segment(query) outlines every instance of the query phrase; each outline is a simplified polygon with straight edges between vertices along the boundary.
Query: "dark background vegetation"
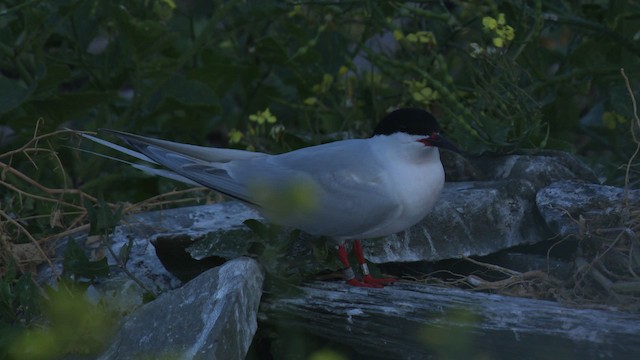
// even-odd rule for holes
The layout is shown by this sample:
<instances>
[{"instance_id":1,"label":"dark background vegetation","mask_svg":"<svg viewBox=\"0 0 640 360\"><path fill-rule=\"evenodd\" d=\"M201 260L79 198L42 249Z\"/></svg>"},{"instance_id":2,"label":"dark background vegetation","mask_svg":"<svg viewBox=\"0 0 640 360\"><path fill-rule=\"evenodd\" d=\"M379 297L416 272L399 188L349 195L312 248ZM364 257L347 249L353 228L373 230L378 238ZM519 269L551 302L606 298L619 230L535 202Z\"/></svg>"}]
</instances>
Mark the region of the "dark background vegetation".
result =
<instances>
[{"instance_id":1,"label":"dark background vegetation","mask_svg":"<svg viewBox=\"0 0 640 360\"><path fill-rule=\"evenodd\" d=\"M112 214L145 208L133 205L158 194L170 192L174 204L211 202L212 195L205 192L179 192L185 188L170 181L146 176L117 163L73 150L77 147L105 152L82 142L65 128L92 131L111 128L188 143L280 152L342 138L367 136L378 119L394 107L413 106L430 109L439 119L446 134L469 154L507 153L524 149L559 149L576 153L592 165L605 184L622 185L625 181L625 166L637 147L632 134L632 102L620 72L623 67L636 94L640 77L640 4L636 1L357 1L58 0L6 0L0 3L0 273L0 315L4 324L0 330L0 353L17 334L43 321L43 291L30 280L32 270L52 257L52 243L65 234L86 229L96 234L113 225ZM639 178L633 168L627 179L633 187ZM89 278L101 275L100 271L88 274ZM118 208L114 202L127 201Z\"/></svg>"}]
</instances>

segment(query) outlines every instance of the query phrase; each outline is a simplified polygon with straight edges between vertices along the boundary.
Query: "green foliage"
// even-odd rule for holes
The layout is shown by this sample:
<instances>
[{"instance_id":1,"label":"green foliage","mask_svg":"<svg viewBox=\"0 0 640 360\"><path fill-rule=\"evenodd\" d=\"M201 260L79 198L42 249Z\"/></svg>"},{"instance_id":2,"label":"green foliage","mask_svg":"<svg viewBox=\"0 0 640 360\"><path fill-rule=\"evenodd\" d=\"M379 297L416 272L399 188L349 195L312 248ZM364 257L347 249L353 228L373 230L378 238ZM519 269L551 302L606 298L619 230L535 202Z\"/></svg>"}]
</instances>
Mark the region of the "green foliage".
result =
<instances>
[{"instance_id":1,"label":"green foliage","mask_svg":"<svg viewBox=\"0 0 640 360\"><path fill-rule=\"evenodd\" d=\"M26 329L14 338L8 349L9 359L48 359L57 358L66 354L78 354L82 355L93 354L104 346L104 342L108 339L113 323L113 318L98 305L89 302L81 291L60 282L58 290L49 292L49 299L44 309L44 313L48 326L44 327Z\"/></svg>"},{"instance_id":2,"label":"green foliage","mask_svg":"<svg viewBox=\"0 0 640 360\"><path fill-rule=\"evenodd\" d=\"M271 224L265 224L253 219L248 219L244 223L256 236L247 252L251 255L257 256L267 275L266 282L266 287L273 290L273 292L282 294L292 291L297 291L294 286L306 278L324 269L324 265L327 261L328 255L323 241L321 245L307 239L300 240L301 234L299 230L284 231L282 227ZM304 249L300 246L301 241L306 245Z\"/></svg>"},{"instance_id":3,"label":"green foliage","mask_svg":"<svg viewBox=\"0 0 640 360\"><path fill-rule=\"evenodd\" d=\"M485 151L509 151L522 147L549 147L589 151L599 147L614 148L609 161L621 161L629 152L628 128L621 122L614 123L600 111L589 117L582 116L597 106L628 120L631 112L619 73L620 66L627 69L632 80L640 74L637 65L640 48L633 40L639 24L639 5L632 2L516 2L498 1L442 3L368 1L327 4L322 3L215 1L174 2L170 0L26 2L10 0L2 5L0 48L0 112L5 123L26 137L35 119L45 119L44 131L64 126L89 129L111 127L201 144L211 141L224 146L229 138L234 147L280 152L325 141L344 131L365 137L379 117L396 105L428 107L440 117L445 129L466 150L476 154ZM93 191L108 193L109 184L122 183L122 192L109 195L118 198L136 199L165 187L165 180L147 180L143 190L133 191L126 181L141 183L131 172L115 178L109 170L117 165L98 159L78 162L64 156L74 177ZM251 117L268 110L278 122L256 123ZM584 132L591 141L577 141L576 131ZM98 173L107 175L97 182Z\"/></svg>"},{"instance_id":4,"label":"green foliage","mask_svg":"<svg viewBox=\"0 0 640 360\"><path fill-rule=\"evenodd\" d=\"M99 260L91 261L86 255L84 250L71 238L68 242L63 261L63 275L70 278L79 279L85 278L89 280L93 280L99 277L106 277L109 273L109 268L106 256Z\"/></svg>"},{"instance_id":5,"label":"green foliage","mask_svg":"<svg viewBox=\"0 0 640 360\"><path fill-rule=\"evenodd\" d=\"M8 355L10 359L52 359L64 354L90 354L101 349L108 336L113 324L113 317L100 305L90 303L83 294L87 284L83 279L107 275L106 259L98 261L89 261L83 251L75 242L71 241L64 257L64 276L54 289L45 284L45 289L41 289L32 278L30 273L18 275L15 266L9 266L7 271L0 279L0 357L4 358Z\"/></svg>"},{"instance_id":6,"label":"green foliage","mask_svg":"<svg viewBox=\"0 0 640 360\"><path fill-rule=\"evenodd\" d=\"M113 230L118 224L122 215L123 206L121 205L114 210L111 209L109 205L103 200L98 200L94 207L89 203L85 205L88 211L88 218L90 225L89 235L106 235L112 232Z\"/></svg>"},{"instance_id":7,"label":"green foliage","mask_svg":"<svg viewBox=\"0 0 640 360\"><path fill-rule=\"evenodd\" d=\"M339 352L326 348L314 352L309 358L309 360L348 360L348 357L347 357Z\"/></svg>"},{"instance_id":8,"label":"green foliage","mask_svg":"<svg viewBox=\"0 0 640 360\"><path fill-rule=\"evenodd\" d=\"M38 317L42 310L42 298L38 287L32 278L30 274L17 275L15 264L9 264L7 271L0 279L0 323L9 325L22 326L30 323L33 319ZM0 344L1 349L3 344Z\"/></svg>"}]
</instances>

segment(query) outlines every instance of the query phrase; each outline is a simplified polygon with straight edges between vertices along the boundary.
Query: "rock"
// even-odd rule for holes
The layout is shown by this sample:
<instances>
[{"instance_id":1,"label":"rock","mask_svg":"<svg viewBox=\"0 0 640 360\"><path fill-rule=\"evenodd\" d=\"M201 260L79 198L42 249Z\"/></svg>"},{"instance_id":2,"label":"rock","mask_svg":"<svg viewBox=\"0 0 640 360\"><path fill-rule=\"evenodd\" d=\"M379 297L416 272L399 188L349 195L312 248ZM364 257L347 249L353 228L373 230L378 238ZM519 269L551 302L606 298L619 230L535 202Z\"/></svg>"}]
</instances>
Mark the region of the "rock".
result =
<instances>
[{"instance_id":1,"label":"rock","mask_svg":"<svg viewBox=\"0 0 640 360\"><path fill-rule=\"evenodd\" d=\"M109 267L109 276L89 286L87 296L94 302L101 301L108 305L109 310L115 313L126 314L143 304L145 299L150 293L156 296L164 291L174 289L203 272L226 261L247 254L241 252L232 257L211 261L211 259L193 259L185 248L192 245L199 239L209 234L220 236L226 231L231 232L236 231L243 240L251 236L251 231L241 222L251 218L262 218L256 211L238 202L227 202L218 204L153 211L125 216L105 242L81 233L56 242L54 265L58 274L62 273L62 260L70 239L84 249L90 260L106 257ZM43 266L38 273L38 282L56 286L57 277L49 266ZM122 258L125 258L126 271L121 270Z\"/></svg>"},{"instance_id":2,"label":"rock","mask_svg":"<svg viewBox=\"0 0 640 360\"><path fill-rule=\"evenodd\" d=\"M536 190L532 184L525 180L508 179L500 181L446 183L440 201L424 220L407 230L380 240L363 241L366 258L375 263L423 261L432 261L476 255L486 255L508 247L539 242L547 237L543 220L537 213L534 201Z\"/></svg>"},{"instance_id":3,"label":"rock","mask_svg":"<svg viewBox=\"0 0 640 360\"><path fill-rule=\"evenodd\" d=\"M548 186L539 191L536 197L537 206L548 227L561 238L570 237L579 238L587 235L591 231L598 229L604 229L623 226L625 216L628 216L628 203L637 207L640 203L640 190L630 190L626 192L623 188L593 184L587 184L575 181L559 181Z\"/></svg>"},{"instance_id":4,"label":"rock","mask_svg":"<svg viewBox=\"0 0 640 360\"><path fill-rule=\"evenodd\" d=\"M441 197L436 206L424 220L404 232L388 236L382 241L374 240L363 242L367 259L375 263L425 261L433 261L477 255L482 256L513 246L536 243L547 239L549 234L536 208L536 191L554 181L568 179L597 180L592 171L578 159L566 152L546 151L536 154L522 154L494 157L481 157L472 159L467 163L447 152L444 157L451 173L463 178L483 178L483 181L453 182L446 183Z\"/></svg>"},{"instance_id":5,"label":"rock","mask_svg":"<svg viewBox=\"0 0 640 360\"><path fill-rule=\"evenodd\" d=\"M577 249L573 255L576 267L573 278L578 280L574 286L574 292L582 294L587 298L596 298L600 301L637 311L639 310L640 282L637 275L640 270L640 259L639 255L640 243L636 230L638 222L637 210L640 205L640 190L625 190L621 188L592 184L585 184L573 181L559 181L539 191L537 198L537 204L546 222L559 239L580 241L564 241L575 245Z\"/></svg>"},{"instance_id":6,"label":"rock","mask_svg":"<svg viewBox=\"0 0 640 360\"><path fill-rule=\"evenodd\" d=\"M98 358L102 360L111 359L169 358L192 359L244 359L257 327L256 317L261 296L264 276L257 262L248 258L238 258L219 267L205 272L188 283L181 288L165 293L154 301L145 305L126 317L118 333L106 351Z\"/></svg>"},{"instance_id":7,"label":"rock","mask_svg":"<svg viewBox=\"0 0 640 360\"><path fill-rule=\"evenodd\" d=\"M110 239L114 253L118 254L121 248L130 242L132 245L127 263L128 271L147 287L156 291L161 291L175 288L211 266L199 266L199 272L194 275L193 271L189 272L188 267L197 265L190 264L183 266L179 263L180 249L176 247L176 243L187 240L184 246L190 245L198 239L210 233L219 233L238 229L247 234L251 232L241 223L248 218L261 218L254 210L238 202L227 202L212 205L188 207L155 211L131 215L124 218L121 225L116 228ZM183 271L187 273L182 279L177 278L166 269L175 270L176 266L178 276ZM166 247L150 246L150 242L155 245L162 243ZM111 256L109 260L112 264L117 263Z\"/></svg>"},{"instance_id":8,"label":"rock","mask_svg":"<svg viewBox=\"0 0 640 360\"><path fill-rule=\"evenodd\" d=\"M383 289L369 289L346 287L340 283L314 282L300 287L301 293L279 298L264 298L261 307L260 317L264 323L280 329L286 329L299 337L303 334L316 336L327 348L348 348L354 350L357 358L384 359L478 358L499 359L546 359L561 358L584 359L611 359L636 358L640 348L637 336L640 331L640 315L610 311L571 308L548 301L519 298L424 285L418 283L400 282ZM294 346L285 341L282 345Z\"/></svg>"},{"instance_id":9,"label":"rock","mask_svg":"<svg viewBox=\"0 0 640 360\"><path fill-rule=\"evenodd\" d=\"M597 178L593 171L580 160L574 156L568 153L559 151L544 151L535 153L526 153L494 157L488 156L476 158L472 162L484 175L484 180L523 179L530 181L537 190L556 181L573 179L591 182L597 182Z\"/></svg>"}]
</instances>

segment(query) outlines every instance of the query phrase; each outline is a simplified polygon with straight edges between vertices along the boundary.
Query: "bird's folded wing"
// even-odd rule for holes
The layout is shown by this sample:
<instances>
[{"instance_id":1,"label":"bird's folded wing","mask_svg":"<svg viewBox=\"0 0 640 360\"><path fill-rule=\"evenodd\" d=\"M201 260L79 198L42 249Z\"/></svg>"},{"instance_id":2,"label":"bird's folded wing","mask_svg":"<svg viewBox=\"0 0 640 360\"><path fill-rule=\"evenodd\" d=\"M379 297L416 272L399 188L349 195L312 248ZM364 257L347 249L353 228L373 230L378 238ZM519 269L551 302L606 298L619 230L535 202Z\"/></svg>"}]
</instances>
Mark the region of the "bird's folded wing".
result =
<instances>
[{"instance_id":1,"label":"bird's folded wing","mask_svg":"<svg viewBox=\"0 0 640 360\"><path fill-rule=\"evenodd\" d=\"M209 162L226 162L234 160L263 157L268 155L263 153L240 150L199 146L146 137L114 130L104 129L102 131L114 134L131 145L137 144L152 145L170 152L184 155L199 160Z\"/></svg>"},{"instance_id":2,"label":"bird's folded wing","mask_svg":"<svg viewBox=\"0 0 640 360\"><path fill-rule=\"evenodd\" d=\"M224 194L250 204L256 205L252 200L245 185L237 182L230 178L227 173L220 165L230 161L270 156L266 154L232 149L222 149L198 146L167 141L111 130L105 130L116 135L126 142L132 149L126 148L110 142L85 134L81 136L123 153L152 164L161 165L170 170L157 169L149 166L128 163L135 167L148 173L165 177L190 184L197 184L205 186Z\"/></svg>"},{"instance_id":3,"label":"bird's folded wing","mask_svg":"<svg viewBox=\"0 0 640 360\"><path fill-rule=\"evenodd\" d=\"M278 155L274 155L264 159L252 159L230 162L224 166L231 177L242 182L248 179L257 179L263 184L258 189L277 189L283 186L290 186L294 189L312 189L309 193L316 197L310 201L316 204L316 211L302 212L293 211L287 218L278 219L280 223L315 234L338 238L352 238L359 234L368 237L376 237L379 229L384 229L403 212L397 198L388 195L388 175L385 170L373 161L366 142L359 140L349 140L316 146Z\"/></svg>"},{"instance_id":4,"label":"bird's folded wing","mask_svg":"<svg viewBox=\"0 0 640 360\"><path fill-rule=\"evenodd\" d=\"M136 169L153 176L159 176L194 186L199 186L201 185L170 170L150 166L142 164L135 163L118 158L88 150L78 148L77 150L114 161L126 164ZM108 147L114 148L114 146L127 150L122 152L139 159L147 158L145 155L134 151L86 134L80 134L84 137L100 143ZM156 164L153 160L149 159L144 161L154 164ZM95 141L100 140L102 141Z\"/></svg>"}]
</instances>

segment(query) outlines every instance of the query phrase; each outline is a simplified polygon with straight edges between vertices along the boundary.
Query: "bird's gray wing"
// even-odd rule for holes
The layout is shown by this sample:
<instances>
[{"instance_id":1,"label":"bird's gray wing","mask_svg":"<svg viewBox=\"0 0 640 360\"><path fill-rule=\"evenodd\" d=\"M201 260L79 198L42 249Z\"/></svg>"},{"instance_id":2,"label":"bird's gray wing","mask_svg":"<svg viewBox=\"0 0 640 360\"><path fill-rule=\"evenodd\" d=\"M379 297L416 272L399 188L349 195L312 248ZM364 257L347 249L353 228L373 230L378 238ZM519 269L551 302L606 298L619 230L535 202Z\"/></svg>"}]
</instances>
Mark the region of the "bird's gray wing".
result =
<instances>
[{"instance_id":1,"label":"bird's gray wing","mask_svg":"<svg viewBox=\"0 0 640 360\"><path fill-rule=\"evenodd\" d=\"M347 140L307 148L262 159L252 159L230 162L225 165L229 175L237 181L245 184L253 179L257 184L248 188L252 198L261 198L260 194L251 193L257 191L270 191L280 195L281 200L291 204L263 204L262 208L265 216L270 217L269 210L285 206L285 210L273 216L273 221L304 230L313 234L345 239L360 236L368 237L397 219L402 209L397 199L389 195L389 187L388 174L372 155L367 140ZM298 196L306 196L310 199L302 199L302 204L295 204ZM293 189L293 196L284 191L287 187Z\"/></svg>"},{"instance_id":2,"label":"bird's gray wing","mask_svg":"<svg viewBox=\"0 0 640 360\"><path fill-rule=\"evenodd\" d=\"M102 129L101 131L112 133L136 148L140 145L145 146L152 146L163 149L168 153L175 153L190 157L196 160L215 163L216 162L226 162L241 159L258 158L268 155L263 153L233 149L218 148L192 145L147 137L114 130Z\"/></svg>"},{"instance_id":3,"label":"bird's gray wing","mask_svg":"<svg viewBox=\"0 0 640 360\"><path fill-rule=\"evenodd\" d=\"M210 188L224 194L250 204L257 205L252 200L245 184L239 183L229 176L224 167L225 163L239 160L261 158L271 156L266 154L232 149L223 149L191 145L178 143L141 136L113 130L106 130L115 134L135 150L124 151L117 145L104 141L100 142L107 146L149 162L163 166L176 173L178 177L183 177L193 182Z\"/></svg>"}]
</instances>

